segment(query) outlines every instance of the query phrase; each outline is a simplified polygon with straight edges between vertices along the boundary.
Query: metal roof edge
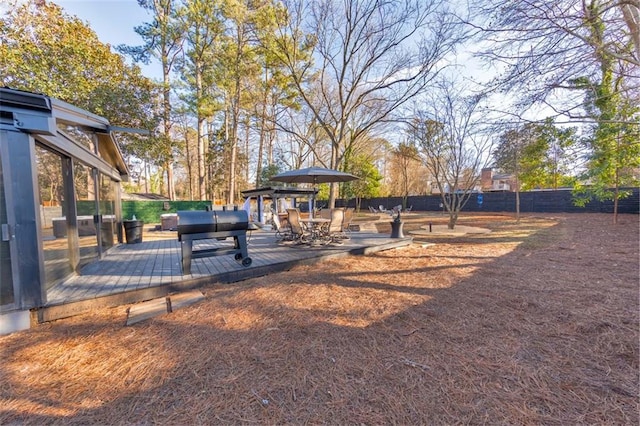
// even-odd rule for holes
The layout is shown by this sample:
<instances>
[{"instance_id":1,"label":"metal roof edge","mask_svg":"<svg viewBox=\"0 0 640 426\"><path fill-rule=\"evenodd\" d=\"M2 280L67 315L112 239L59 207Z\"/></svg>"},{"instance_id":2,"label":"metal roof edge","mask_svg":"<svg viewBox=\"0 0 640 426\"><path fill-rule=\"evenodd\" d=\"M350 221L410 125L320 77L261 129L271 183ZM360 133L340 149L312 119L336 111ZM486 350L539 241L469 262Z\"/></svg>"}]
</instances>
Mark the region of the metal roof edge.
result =
<instances>
[{"instance_id":1,"label":"metal roof edge","mask_svg":"<svg viewBox=\"0 0 640 426\"><path fill-rule=\"evenodd\" d=\"M58 99L50 98L53 106L53 114L55 118L77 125L89 127L107 132L110 124L106 118L102 117Z\"/></svg>"}]
</instances>

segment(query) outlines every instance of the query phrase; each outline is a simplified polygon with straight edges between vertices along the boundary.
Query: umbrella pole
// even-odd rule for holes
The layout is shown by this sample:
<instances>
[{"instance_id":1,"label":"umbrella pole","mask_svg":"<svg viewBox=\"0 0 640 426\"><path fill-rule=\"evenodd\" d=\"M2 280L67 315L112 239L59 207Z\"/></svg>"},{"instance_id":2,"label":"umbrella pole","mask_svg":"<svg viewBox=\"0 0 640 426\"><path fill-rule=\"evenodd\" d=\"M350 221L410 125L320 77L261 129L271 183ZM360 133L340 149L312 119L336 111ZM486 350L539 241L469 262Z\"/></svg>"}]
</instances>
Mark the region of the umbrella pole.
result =
<instances>
[{"instance_id":1,"label":"umbrella pole","mask_svg":"<svg viewBox=\"0 0 640 426\"><path fill-rule=\"evenodd\" d=\"M313 183L313 189L311 206L310 213L310 218L313 219L314 217L315 209L315 205L316 191L315 193L317 182L317 178L315 175L313 178L314 182Z\"/></svg>"}]
</instances>

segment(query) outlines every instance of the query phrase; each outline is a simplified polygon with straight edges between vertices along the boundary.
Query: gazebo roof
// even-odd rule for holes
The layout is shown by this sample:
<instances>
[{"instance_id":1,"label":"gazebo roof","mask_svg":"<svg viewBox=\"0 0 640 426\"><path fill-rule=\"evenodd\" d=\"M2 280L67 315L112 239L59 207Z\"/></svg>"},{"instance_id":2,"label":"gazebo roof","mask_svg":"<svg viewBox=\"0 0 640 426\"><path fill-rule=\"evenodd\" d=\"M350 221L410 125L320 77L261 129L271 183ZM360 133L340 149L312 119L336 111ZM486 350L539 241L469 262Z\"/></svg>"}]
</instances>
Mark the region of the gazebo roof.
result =
<instances>
[{"instance_id":1,"label":"gazebo roof","mask_svg":"<svg viewBox=\"0 0 640 426\"><path fill-rule=\"evenodd\" d=\"M122 153L115 138L114 131L139 131L111 126L106 118L91 113L60 100L41 94L18 90L0 86L0 111L2 115L0 122L0 127L8 126L33 135L37 140L57 150L77 158L96 167L102 172L112 176L117 175L124 180L128 179L129 172ZM99 154L78 148L79 143L69 134L61 129L64 124L93 132L97 138Z\"/></svg>"},{"instance_id":2,"label":"gazebo roof","mask_svg":"<svg viewBox=\"0 0 640 426\"><path fill-rule=\"evenodd\" d=\"M249 190L241 191L241 194L246 198L261 196L266 196L272 198L283 198L290 197L294 198L299 197L307 197L316 195L319 189L315 188L306 188L284 187L264 187Z\"/></svg>"}]
</instances>

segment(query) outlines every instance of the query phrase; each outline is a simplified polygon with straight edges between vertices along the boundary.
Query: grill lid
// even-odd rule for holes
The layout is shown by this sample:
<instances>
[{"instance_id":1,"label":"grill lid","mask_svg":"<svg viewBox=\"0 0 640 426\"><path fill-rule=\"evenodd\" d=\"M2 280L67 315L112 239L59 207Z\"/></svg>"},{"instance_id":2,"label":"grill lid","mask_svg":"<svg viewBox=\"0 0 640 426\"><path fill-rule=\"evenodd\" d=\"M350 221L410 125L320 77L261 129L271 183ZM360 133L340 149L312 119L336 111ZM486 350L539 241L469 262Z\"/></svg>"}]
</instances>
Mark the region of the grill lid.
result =
<instances>
[{"instance_id":1,"label":"grill lid","mask_svg":"<svg viewBox=\"0 0 640 426\"><path fill-rule=\"evenodd\" d=\"M248 216L246 211L242 210L235 210L231 211L178 211L178 220L177 229L179 235L184 234L219 232L225 232L243 230L247 230L248 226Z\"/></svg>"}]
</instances>

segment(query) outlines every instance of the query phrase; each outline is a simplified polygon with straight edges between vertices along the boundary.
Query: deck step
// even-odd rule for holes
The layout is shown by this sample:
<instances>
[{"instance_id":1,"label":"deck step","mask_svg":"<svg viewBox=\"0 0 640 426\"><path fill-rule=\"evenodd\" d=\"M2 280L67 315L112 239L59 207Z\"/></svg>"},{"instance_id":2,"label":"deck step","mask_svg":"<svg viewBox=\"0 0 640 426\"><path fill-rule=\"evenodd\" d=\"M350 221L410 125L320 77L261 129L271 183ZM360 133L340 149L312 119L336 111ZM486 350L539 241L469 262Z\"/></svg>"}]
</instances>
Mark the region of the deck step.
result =
<instances>
[{"instance_id":1,"label":"deck step","mask_svg":"<svg viewBox=\"0 0 640 426\"><path fill-rule=\"evenodd\" d=\"M174 310L192 305L204 299L205 298L202 292L197 290L175 294L170 296L170 299L172 310Z\"/></svg>"},{"instance_id":2,"label":"deck step","mask_svg":"<svg viewBox=\"0 0 640 426\"><path fill-rule=\"evenodd\" d=\"M151 318L171 312L177 309L184 308L204 299L204 296L202 292L195 290L187 292L175 294L169 296L158 298L135 304L128 308L126 325L128 326Z\"/></svg>"}]
</instances>

